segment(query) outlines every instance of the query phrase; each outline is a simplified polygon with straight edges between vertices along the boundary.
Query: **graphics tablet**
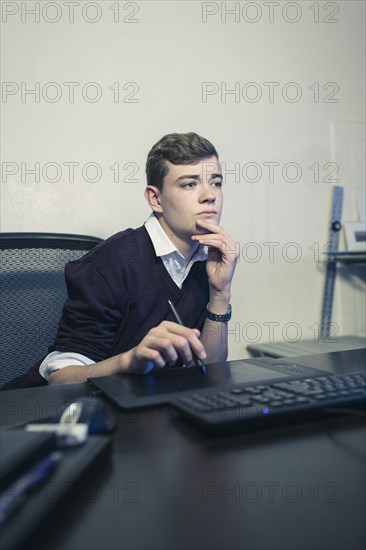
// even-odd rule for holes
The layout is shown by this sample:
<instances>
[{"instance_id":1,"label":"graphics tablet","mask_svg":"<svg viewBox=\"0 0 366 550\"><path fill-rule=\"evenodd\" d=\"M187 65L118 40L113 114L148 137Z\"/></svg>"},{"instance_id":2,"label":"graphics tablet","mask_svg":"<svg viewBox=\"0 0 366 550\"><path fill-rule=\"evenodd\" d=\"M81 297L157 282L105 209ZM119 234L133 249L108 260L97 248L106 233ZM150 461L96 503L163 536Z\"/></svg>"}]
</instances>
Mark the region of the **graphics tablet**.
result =
<instances>
[{"instance_id":1,"label":"graphics tablet","mask_svg":"<svg viewBox=\"0 0 366 550\"><path fill-rule=\"evenodd\" d=\"M277 359L265 357L251 359L231 361L207 365L207 375L202 374L197 368L166 368L152 371L146 375L121 374L105 377L87 379L93 388L102 391L104 395L120 408L127 409L136 409L149 406L166 404L174 400L182 393L199 391L206 388L219 387L227 387L239 384L265 383L276 380L287 380L291 378L296 378L316 376L326 372L321 370L287 362L282 359Z\"/></svg>"}]
</instances>

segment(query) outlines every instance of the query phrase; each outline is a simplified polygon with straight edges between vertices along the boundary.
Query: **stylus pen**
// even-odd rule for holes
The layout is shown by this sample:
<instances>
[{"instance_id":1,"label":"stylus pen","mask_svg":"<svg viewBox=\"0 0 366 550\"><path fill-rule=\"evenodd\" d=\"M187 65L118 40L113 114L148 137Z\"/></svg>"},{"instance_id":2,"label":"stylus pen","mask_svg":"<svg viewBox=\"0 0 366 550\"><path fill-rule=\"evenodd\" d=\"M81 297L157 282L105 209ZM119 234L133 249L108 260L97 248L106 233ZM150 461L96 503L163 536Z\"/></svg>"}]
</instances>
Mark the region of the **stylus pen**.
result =
<instances>
[{"instance_id":1,"label":"stylus pen","mask_svg":"<svg viewBox=\"0 0 366 550\"><path fill-rule=\"evenodd\" d=\"M195 366L204 374L206 374L206 368L204 363L197 357L195 353L191 350ZM172 313L176 321L179 325L184 326L182 321L176 309L173 304L169 299L168 302Z\"/></svg>"}]
</instances>

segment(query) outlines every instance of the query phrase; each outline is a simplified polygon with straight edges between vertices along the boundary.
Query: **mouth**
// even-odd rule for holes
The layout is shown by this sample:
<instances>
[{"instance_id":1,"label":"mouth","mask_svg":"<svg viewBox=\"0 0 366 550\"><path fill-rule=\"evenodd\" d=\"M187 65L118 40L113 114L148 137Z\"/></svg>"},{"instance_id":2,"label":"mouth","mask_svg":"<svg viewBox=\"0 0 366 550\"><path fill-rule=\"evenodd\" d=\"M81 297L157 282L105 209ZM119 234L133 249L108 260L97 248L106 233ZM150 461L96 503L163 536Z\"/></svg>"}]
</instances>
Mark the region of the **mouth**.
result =
<instances>
[{"instance_id":1,"label":"mouth","mask_svg":"<svg viewBox=\"0 0 366 550\"><path fill-rule=\"evenodd\" d=\"M210 217L217 215L217 211L202 211L197 214L197 216Z\"/></svg>"}]
</instances>

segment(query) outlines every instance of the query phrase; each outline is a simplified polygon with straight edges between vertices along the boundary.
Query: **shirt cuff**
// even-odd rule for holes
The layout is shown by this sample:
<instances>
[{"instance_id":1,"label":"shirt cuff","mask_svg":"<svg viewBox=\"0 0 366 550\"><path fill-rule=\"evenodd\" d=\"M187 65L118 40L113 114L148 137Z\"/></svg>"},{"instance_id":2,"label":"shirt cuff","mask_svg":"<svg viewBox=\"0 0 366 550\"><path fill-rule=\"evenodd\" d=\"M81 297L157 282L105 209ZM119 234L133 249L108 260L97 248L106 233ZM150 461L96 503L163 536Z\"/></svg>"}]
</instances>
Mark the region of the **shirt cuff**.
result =
<instances>
[{"instance_id":1,"label":"shirt cuff","mask_svg":"<svg viewBox=\"0 0 366 550\"><path fill-rule=\"evenodd\" d=\"M81 354L73 352L66 352L54 351L47 355L39 367L39 371L42 377L48 381L50 374L55 371L71 365L79 366L90 365L96 362L87 357Z\"/></svg>"}]
</instances>

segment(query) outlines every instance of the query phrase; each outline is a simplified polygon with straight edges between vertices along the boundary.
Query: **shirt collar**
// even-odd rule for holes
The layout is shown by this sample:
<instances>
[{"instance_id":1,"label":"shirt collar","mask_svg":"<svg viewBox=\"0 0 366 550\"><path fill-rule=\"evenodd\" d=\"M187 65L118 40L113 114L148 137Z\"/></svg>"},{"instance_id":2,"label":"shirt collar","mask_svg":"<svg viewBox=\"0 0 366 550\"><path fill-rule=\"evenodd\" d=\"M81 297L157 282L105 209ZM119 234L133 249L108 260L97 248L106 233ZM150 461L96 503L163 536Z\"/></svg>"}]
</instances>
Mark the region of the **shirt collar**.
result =
<instances>
[{"instance_id":1,"label":"shirt collar","mask_svg":"<svg viewBox=\"0 0 366 550\"><path fill-rule=\"evenodd\" d=\"M152 212L144 225L149 235L155 250L156 256L160 257L172 254L177 254L184 260L183 256L166 234L153 212ZM207 258L207 247L200 244L192 258L192 261L205 261Z\"/></svg>"}]
</instances>

